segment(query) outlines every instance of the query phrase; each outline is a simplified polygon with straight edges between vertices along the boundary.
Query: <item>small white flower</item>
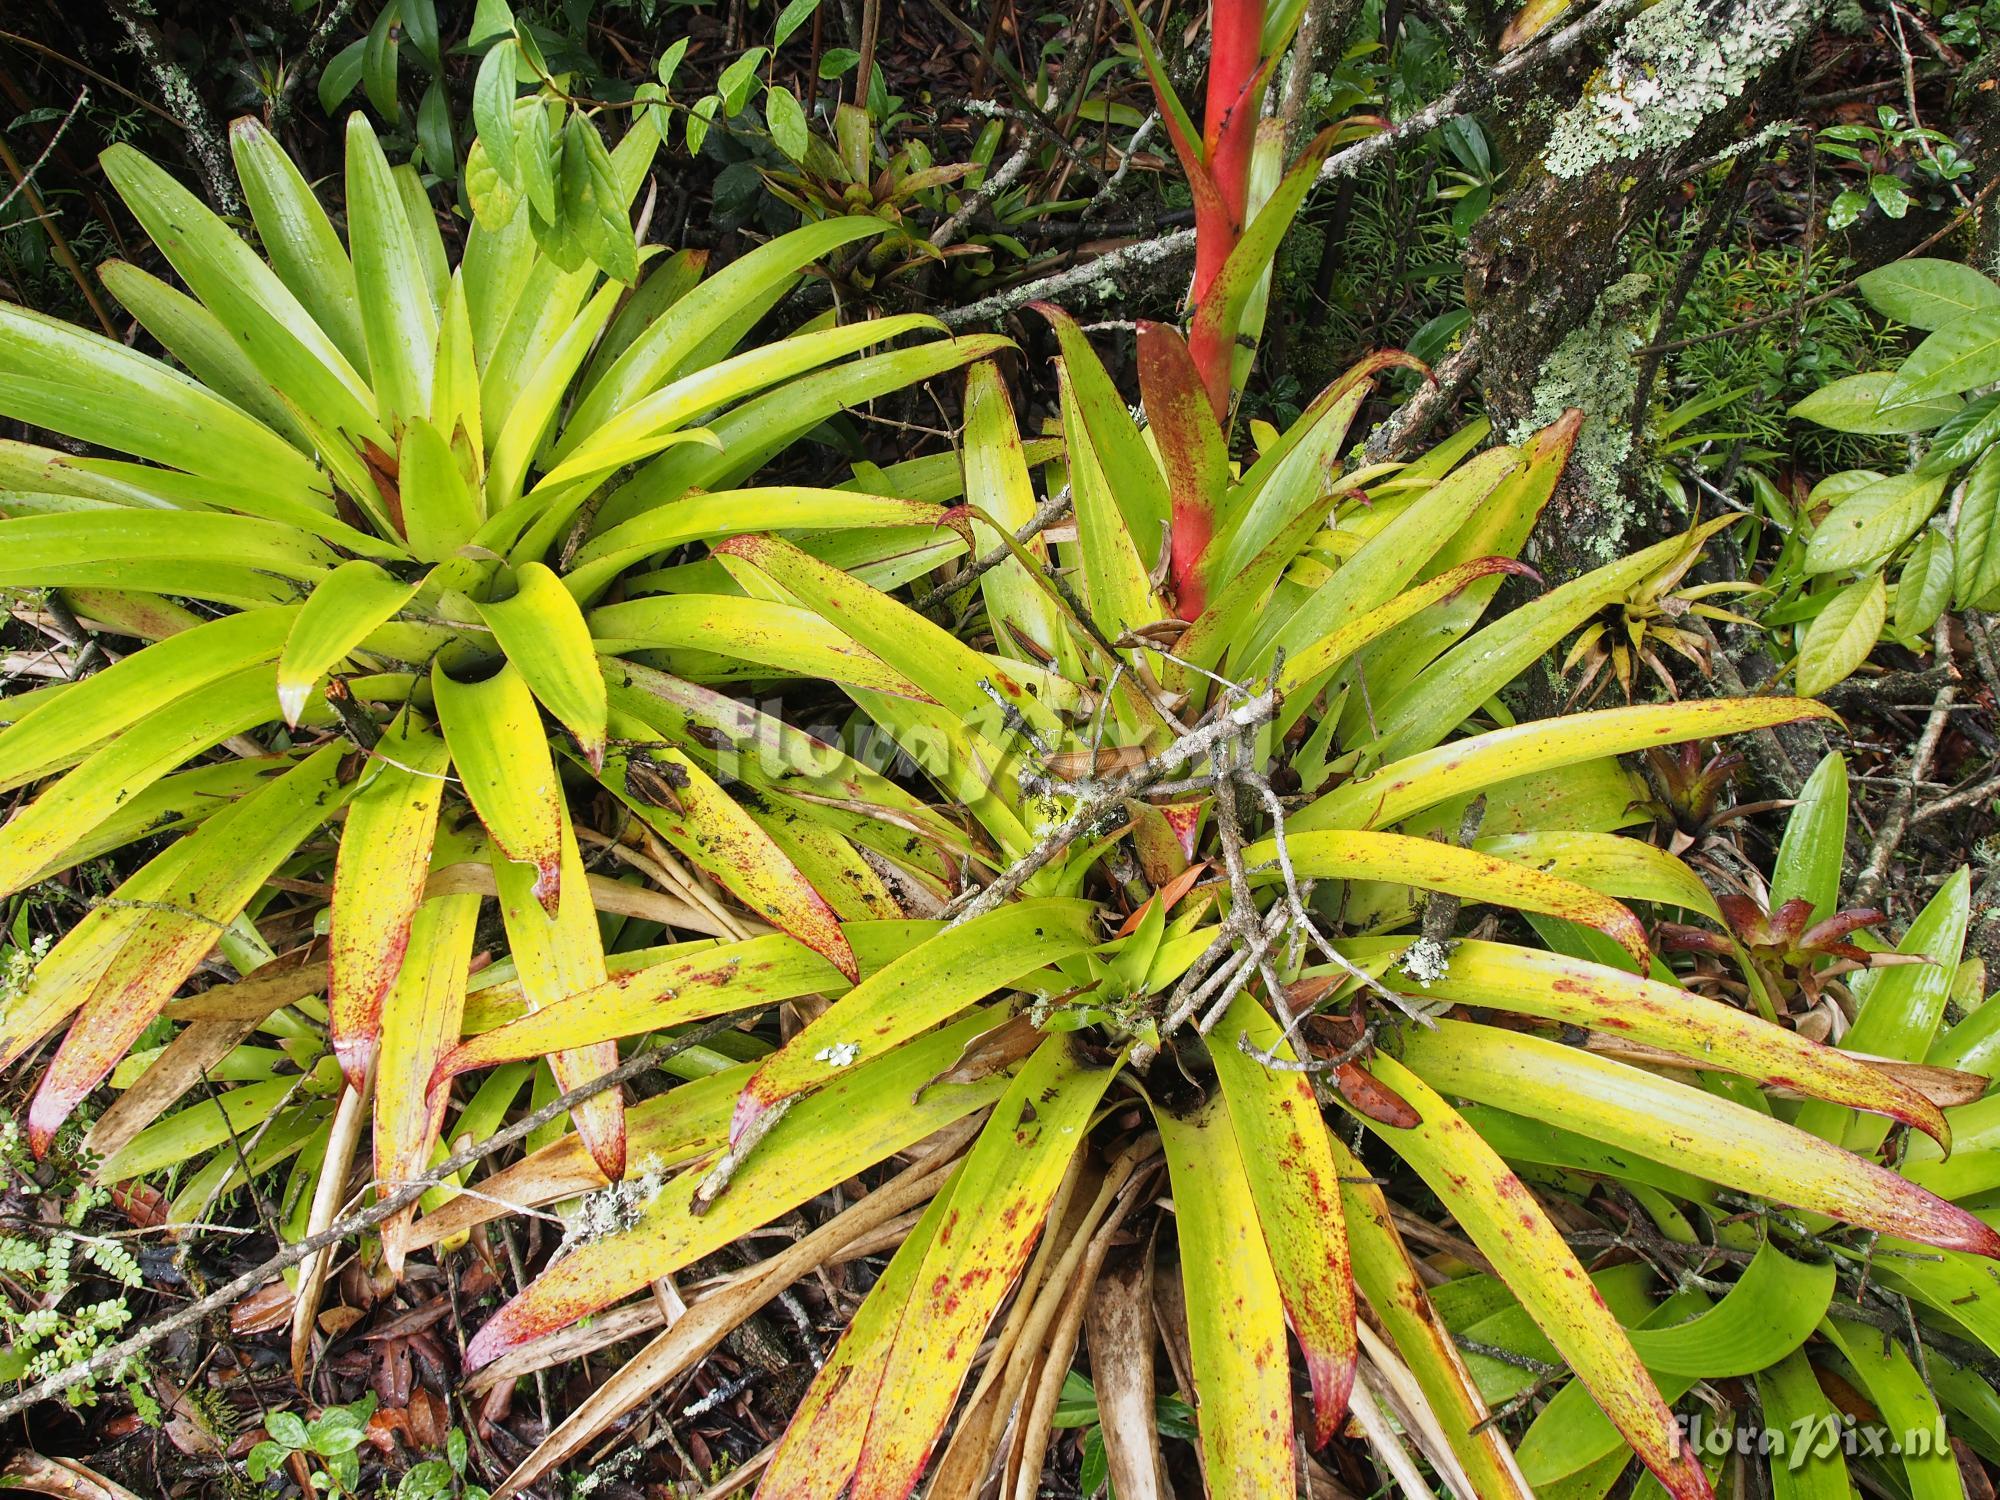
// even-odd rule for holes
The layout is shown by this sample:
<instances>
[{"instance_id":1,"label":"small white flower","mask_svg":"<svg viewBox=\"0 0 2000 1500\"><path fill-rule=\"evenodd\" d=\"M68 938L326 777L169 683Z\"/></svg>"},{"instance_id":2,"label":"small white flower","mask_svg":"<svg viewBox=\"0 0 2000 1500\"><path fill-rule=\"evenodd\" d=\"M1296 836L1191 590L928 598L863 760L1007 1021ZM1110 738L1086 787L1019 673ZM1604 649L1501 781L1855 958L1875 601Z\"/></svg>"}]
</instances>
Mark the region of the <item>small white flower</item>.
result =
<instances>
[{"instance_id":1,"label":"small white flower","mask_svg":"<svg viewBox=\"0 0 2000 1500\"><path fill-rule=\"evenodd\" d=\"M844 1068L854 1064L860 1053L860 1047L851 1041L823 1047L815 1056L815 1060L834 1068Z\"/></svg>"}]
</instances>

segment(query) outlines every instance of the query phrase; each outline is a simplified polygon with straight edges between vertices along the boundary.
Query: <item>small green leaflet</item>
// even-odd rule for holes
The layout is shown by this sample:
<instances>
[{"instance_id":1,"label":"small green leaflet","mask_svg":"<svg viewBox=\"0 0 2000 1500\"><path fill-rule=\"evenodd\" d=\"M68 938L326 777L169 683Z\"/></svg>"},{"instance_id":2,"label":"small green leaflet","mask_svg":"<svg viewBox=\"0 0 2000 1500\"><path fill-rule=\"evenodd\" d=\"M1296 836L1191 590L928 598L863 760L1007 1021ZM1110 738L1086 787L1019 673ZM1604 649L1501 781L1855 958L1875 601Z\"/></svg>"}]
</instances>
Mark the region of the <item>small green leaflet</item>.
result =
<instances>
[{"instance_id":1,"label":"small green leaflet","mask_svg":"<svg viewBox=\"0 0 2000 1500\"><path fill-rule=\"evenodd\" d=\"M1880 573L1844 588L1808 626L1799 647L1796 687L1800 696L1816 696L1847 678L1867 657L1878 639L1886 617L1886 585Z\"/></svg>"}]
</instances>

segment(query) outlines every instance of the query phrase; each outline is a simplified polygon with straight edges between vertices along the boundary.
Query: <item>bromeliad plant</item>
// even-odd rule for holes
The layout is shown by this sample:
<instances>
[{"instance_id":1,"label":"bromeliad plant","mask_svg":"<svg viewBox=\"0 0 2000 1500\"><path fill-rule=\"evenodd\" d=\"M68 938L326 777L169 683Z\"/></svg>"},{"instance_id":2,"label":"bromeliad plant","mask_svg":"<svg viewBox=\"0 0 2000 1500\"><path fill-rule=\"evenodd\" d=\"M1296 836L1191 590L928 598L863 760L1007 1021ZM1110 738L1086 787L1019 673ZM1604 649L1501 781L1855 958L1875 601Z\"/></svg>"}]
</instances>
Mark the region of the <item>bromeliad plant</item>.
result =
<instances>
[{"instance_id":1,"label":"bromeliad plant","mask_svg":"<svg viewBox=\"0 0 2000 1500\"><path fill-rule=\"evenodd\" d=\"M1929 1046L1965 915L1961 881L1905 937L1915 963L1873 975L1850 1051L1680 986L1629 902L1719 920L1715 898L1671 855L1624 835L1642 791L1618 756L1826 712L1801 699L1677 702L1515 724L1499 695L1520 673L1682 555L1669 541L1488 618L1576 439L1574 414L1513 446L1471 428L1414 463L1339 473L1341 448L1388 355L1353 370L1252 455L1230 423L1257 283L1318 166L1290 172L1255 215L1218 186L1191 339L1160 323L1139 329L1142 431L1080 328L1053 307L1062 445L1023 439L989 338L862 354L923 320L818 327L730 356L815 255L879 232L879 221L834 219L772 243L703 282L694 256L663 257L628 299L590 263L565 271L521 217L474 225L455 273L430 238L430 215L352 125L347 242L254 126L236 138L268 263L135 156L106 165L195 297L114 267L113 286L197 377L13 309L0 311L7 411L143 461L5 449L0 586L62 589L80 616L155 643L84 682L14 701L0 751L6 784L51 783L0 829L0 887L12 890L153 832L182 832L52 950L0 1022L10 1062L68 1021L28 1119L43 1140L163 1014L182 1029L118 1071L126 1092L91 1130L111 1179L187 1164L262 1117L250 1169L297 1159L286 1232L332 1223L364 1133L380 1184L420 1179L446 1140L490 1136L548 1059L536 1099L601 1076L625 1044L791 1007L789 1026L717 1032L679 1085L627 1109L615 1090L579 1102L564 1133L461 1196L440 1181L416 1221L383 1226L389 1267L519 1205L568 1204L569 1242L466 1350L479 1382L517 1379L597 1335L544 1336L629 1298L639 1328L663 1279L900 1154L911 1164L843 1213L690 1308L523 1461L509 1493L563 1461L804 1273L917 1218L804 1399L760 1482L766 1496L972 1494L1003 1464L1010 1493L1032 1494L1080 1325L1120 1228L1172 1201L1164 1252L1186 1321L1175 1341L1212 1494L1289 1494L1297 1468L1287 1324L1302 1353L1314 1447L1353 1421L1406 1483L1415 1449L1456 1495L1604 1492L1636 1455L1674 1496L1710 1491L1669 1407L1699 1379L1757 1374L1767 1412L1805 1407L1813 1329L1858 1367L1870 1353L1832 1288L1873 1241L1907 1246L1920 1313L1994 1350L1993 1225L1869 1156L1908 1126L1946 1147L1978 1040L1923 1071L1879 1065ZM739 485L842 404L965 367L964 450L827 489ZM1221 6L1202 168L1224 185L1284 27L1255 6ZM1429 1289L1385 1192L1419 1180L1490 1267ZM1642 1206L1619 1243L1695 1245L1659 1289L1573 1232L1599 1177ZM1458 1333L1573 1374L1515 1447L1492 1418L1522 1385L1460 1356ZM1113 1482L1134 1493L1118 1408L1153 1412L1150 1338L1139 1362L1093 1369ZM191 1220L239 1171L226 1149L179 1184L170 1212ZM634 196L651 141L643 122L609 156L617 202ZM307 1356L322 1265L307 1263L295 1303L294 1360ZM292 726L253 756L188 765L273 719ZM837 689L851 746L798 727ZM242 978L173 998L215 948ZM237 1087L164 1115L191 1083L218 1072ZM474 977L490 897L507 943ZM1478 939L1456 937L1459 902L1494 908ZM878 742L907 758L910 776L870 769ZM762 706L717 689L775 681ZM1885 1355L1882 1406L1909 1384Z\"/></svg>"},{"instance_id":2,"label":"bromeliad plant","mask_svg":"<svg viewBox=\"0 0 2000 1500\"><path fill-rule=\"evenodd\" d=\"M1409 1464L1378 1403L1393 1390L1424 1456L1457 1494L1525 1495L1587 1469L1608 1487L1635 1453L1672 1495L1710 1492L1668 1406L1700 1376L1756 1373L1794 1355L1830 1306L1832 1265L1779 1215L1732 1217L1731 1203L1787 1204L1850 1255L1847 1227L1934 1247L1948 1276L1983 1285L2000 1233L1841 1143L1907 1126L1949 1142L1933 1075L1900 1073L1683 988L1654 961L1632 900L1721 919L1714 897L1678 859L1624 836L1638 790L1618 755L1825 712L1804 700L1708 701L1511 724L1496 695L1558 642L1683 555L1676 538L1482 623L1571 450L1577 421L1474 455L1475 429L1416 463L1335 476L1348 428L1386 358L1353 371L1251 459L1232 451L1227 378L1169 326L1138 328L1143 432L1075 322L1045 307L1061 349L1057 378L1065 443L1042 488L1074 516L1053 538L999 370L975 363L966 381L963 526L981 563L943 590L975 611L983 654L896 591L760 531L709 544L710 563L744 596L806 611L903 681L899 691L846 680L858 730L897 745L932 781L932 813L963 833L926 920L845 924L861 979L843 987L787 936L660 950L627 976L474 1037L443 1060L438 1077L818 995L782 1046L649 1106L645 1177L605 1188L607 1209L477 1334L467 1362L514 1377L535 1367L550 1334L631 1296L899 1151L915 1164L781 1261L807 1266L897 1214L925 1207L797 1412L760 1481L765 1496L971 1494L999 1467L1008 1493L1032 1493L1095 1268L1165 1170L1185 1316L1185 1367L1212 1494L1289 1493L1296 1465L1286 1324L1302 1350L1315 1447L1353 1414L1392 1468ZM1354 1122L1437 1196L1493 1271L1458 1291L1575 1375L1516 1453L1452 1341L1451 1299L1427 1296L1384 1196L1322 1109ZM1552 1163L1654 1192L1677 1233L1694 1205L1722 1253L1755 1267L1713 1308L1683 1287L1655 1305L1642 1278L1614 1300L1516 1169ZM684 1369L785 1276L775 1260L744 1295L666 1331L515 1471L528 1484ZM417 1224L414 1242L442 1242L515 1202L554 1202L600 1183L578 1142L561 1141ZM1455 937L1457 902L1519 911L1582 952ZM1255 283L1255 232L1224 257L1208 288ZM1801 1128L1759 1085L1809 1097L1834 1128ZM1363 1363L1356 1289L1386 1329ZM1430 892L1420 914L1381 899L1382 886ZM1573 1041L1613 1034L1645 1067ZM1709 1346L1706 1334L1754 1323L1756 1339ZM782 723L758 719L758 743L780 745ZM983 1375L959 1402L990 1331ZM1479 718L1499 726L1446 744Z\"/></svg>"},{"instance_id":3,"label":"bromeliad plant","mask_svg":"<svg viewBox=\"0 0 2000 1500\"><path fill-rule=\"evenodd\" d=\"M1421 464L1331 481L1329 465L1369 379L1360 371L1213 497L1214 547L1250 553L1192 622L1177 622L1168 593L1171 535L1128 519L1168 495L1178 413L1148 405L1158 462L1076 329L1057 314L1074 539L1013 541L975 581L996 657L982 657L915 608L764 533L714 543L711 553L747 593L809 609L910 680L914 693L848 689L869 726L907 748L969 825L974 883L933 922L849 923L862 981L838 996L790 938L668 949L628 977L471 1039L443 1062L442 1075L770 1005L809 983L834 1001L771 1054L670 1094L646 1118L650 1175L612 1233L586 1236L483 1326L467 1359L520 1373L549 1333L631 1295L897 1151L944 1139L884 1192L901 1209L931 1201L807 1397L762 1481L769 1495L903 1494L930 1468L940 1493L963 1493L998 1460L1005 1419L1060 1385L1081 1307L1072 1274L1142 1202L1162 1152L1172 1197L1204 1468L1215 1494L1278 1494L1294 1469L1287 1321L1306 1358L1315 1445L1340 1428L1357 1388L1356 1286L1393 1330L1395 1361L1429 1404L1424 1454L1472 1495L1528 1494L1570 1458L1509 1451L1418 1280L1386 1204L1323 1115L1315 1088L1416 1172L1498 1273L1488 1310L1514 1305L1582 1383L1552 1423L1593 1400L1609 1417L1590 1464L1639 1455L1675 1494L1707 1493L1699 1463L1679 1444L1660 1376L1514 1168L1534 1120L1639 1174L1771 1202L1948 1251L1969 1277L2000 1242L1987 1224L1762 1106L1761 1082L1949 1138L1939 1105L1919 1084L1749 1013L1693 995L1654 968L1633 898L1719 917L1713 897L1679 860L1612 831L1630 819L1637 786L1614 757L1674 739L1824 712L1797 700L1717 701L1617 709L1446 740L1520 670L1674 552L1671 541L1478 626L1499 581L1566 459L1575 424L1453 464L1457 442ZM1589 931L1621 964L1418 930L1331 936L1384 883L1502 907ZM997 371L981 363L967 379L965 519L984 550L1035 514L1035 494ZM676 1325L515 1474L530 1481L708 1347ZM550 1202L600 1182L575 1144L559 1143L488 1183L491 1200ZM1733 1076L1711 1090L1562 1040L1603 1031L1673 1067ZM1016 1302L949 1444L937 1447L986 1330L1012 1289ZM499 1211L463 1198L415 1226L431 1244ZM1479 840L1469 849L1429 837L1484 797ZM1046 1418L1022 1438L1009 1472L1034 1472ZM1286 754L1306 794L1281 797L1270 771ZM1061 673L1071 696L1025 689Z\"/></svg>"},{"instance_id":4,"label":"bromeliad plant","mask_svg":"<svg viewBox=\"0 0 2000 1500\"><path fill-rule=\"evenodd\" d=\"M709 879L850 979L858 962L840 927L882 891L839 827L768 828L670 744L606 758L614 743L658 740L633 714L651 651L679 650L693 679L706 647L899 691L903 680L797 609L742 597L712 608L672 592L586 613L632 560L757 523L831 539L850 563L953 551L933 502L853 489L773 488L683 499L737 481L839 410L994 352L990 336L882 349L931 319L810 324L784 340L732 352L819 255L882 230L871 219L834 220L773 241L705 281L700 253L661 256L632 292L584 258L567 267L521 208L502 224L474 223L455 271L413 174L391 168L361 116L349 120L345 243L292 165L253 121L232 132L237 165L267 259L138 153L107 152L106 172L193 296L125 263L104 267L105 284L191 373L13 306L0 306L1 410L132 459L6 444L0 455L0 584L61 591L86 618L151 644L88 680L11 697L0 745L0 786L50 783L0 830L0 892L11 893L160 830L185 831L67 934L0 1014L0 1057L11 1063L68 1020L26 1116L36 1152L147 1030L215 945L253 985L243 1010L211 1010L200 1045L171 1047L90 1141L116 1176L158 1161L143 1127L276 1008L327 989L323 1022L338 1071L319 1070L270 1142L293 1151L332 1130L331 1161L353 1149L373 1091L375 1175L400 1182L429 1165L447 1101L427 1089L435 1062L457 1039L481 895L499 898L523 1004L533 1009L606 978L595 904L695 931L740 932L705 889ZM616 898L617 882L585 871L562 774L588 774L634 810L614 857L678 871L678 897ZM278 880L334 891L324 939L278 958L253 926ZM642 117L585 187L627 215L656 143ZM733 734L735 706L682 682L669 695L676 740ZM575 1116L603 1170L616 1177L626 1160L621 1102L607 1092ZM816 789L875 798L929 829L914 801L857 769ZM272 753L184 767L279 716L290 729ZM563 1050L549 1060L556 1083L585 1083L616 1061L610 1046ZM326 1221L341 1200L342 1171L329 1168L310 1217ZM859 881L829 902L799 863ZM292 1085L274 1085L225 1108L266 1109ZM338 1077L346 1090L331 1122L321 1099Z\"/></svg>"}]
</instances>

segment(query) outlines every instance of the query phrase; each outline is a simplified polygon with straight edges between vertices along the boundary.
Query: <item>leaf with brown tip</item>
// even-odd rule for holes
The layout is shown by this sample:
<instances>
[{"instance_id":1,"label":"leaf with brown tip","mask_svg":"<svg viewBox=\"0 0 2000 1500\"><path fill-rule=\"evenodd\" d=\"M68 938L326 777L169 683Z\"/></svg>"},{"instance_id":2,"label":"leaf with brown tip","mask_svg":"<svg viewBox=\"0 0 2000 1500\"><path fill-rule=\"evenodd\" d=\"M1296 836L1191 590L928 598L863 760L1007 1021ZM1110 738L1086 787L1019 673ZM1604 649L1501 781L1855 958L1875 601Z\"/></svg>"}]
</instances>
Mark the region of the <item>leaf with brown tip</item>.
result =
<instances>
[{"instance_id":1,"label":"leaf with brown tip","mask_svg":"<svg viewBox=\"0 0 2000 1500\"><path fill-rule=\"evenodd\" d=\"M1435 1089L1538 1119L1562 1119L1567 1130L1734 1189L1926 1244L2000 1259L2000 1232L1889 1170L1775 1118L1674 1080L1536 1036L1465 1022L1441 1020L1404 1038L1403 1061Z\"/></svg>"},{"instance_id":2,"label":"leaf with brown tip","mask_svg":"<svg viewBox=\"0 0 2000 1500\"><path fill-rule=\"evenodd\" d=\"M604 763L599 779L676 850L724 886L750 909L825 958L851 982L859 980L857 961L834 910L777 842L702 769L678 749L655 745L642 755L628 751Z\"/></svg>"},{"instance_id":3,"label":"leaf with brown tip","mask_svg":"<svg viewBox=\"0 0 2000 1500\"><path fill-rule=\"evenodd\" d=\"M1355 1298L1338 1174L1315 1093L1306 1074L1274 1070L1244 1051L1241 1042L1288 1060L1295 1060L1276 1023L1247 993L1239 993L1211 1035L1210 1050L1239 1145L1245 1175L1292 1329L1304 1353L1313 1395L1315 1449L1330 1441L1344 1416L1356 1369Z\"/></svg>"},{"instance_id":4,"label":"leaf with brown tip","mask_svg":"<svg viewBox=\"0 0 2000 1500\"><path fill-rule=\"evenodd\" d=\"M1370 1128L1418 1172L1517 1295L1538 1326L1588 1388L1600 1407L1670 1495L1680 1500L1707 1500L1712 1491L1698 1457L1685 1443L1673 1415L1615 1316L1531 1191L1439 1094L1390 1056L1378 1055L1369 1068L1414 1105L1422 1124L1406 1131L1370 1122Z\"/></svg>"},{"instance_id":5,"label":"leaf with brown tip","mask_svg":"<svg viewBox=\"0 0 2000 1500\"><path fill-rule=\"evenodd\" d=\"M341 747L330 744L287 773L215 815L186 839L187 857L154 906L146 910L95 983L42 1080L27 1115L29 1144L40 1157L74 1107L114 1068L183 981L213 949L220 934L299 843L336 810L346 791L337 782Z\"/></svg>"}]
</instances>

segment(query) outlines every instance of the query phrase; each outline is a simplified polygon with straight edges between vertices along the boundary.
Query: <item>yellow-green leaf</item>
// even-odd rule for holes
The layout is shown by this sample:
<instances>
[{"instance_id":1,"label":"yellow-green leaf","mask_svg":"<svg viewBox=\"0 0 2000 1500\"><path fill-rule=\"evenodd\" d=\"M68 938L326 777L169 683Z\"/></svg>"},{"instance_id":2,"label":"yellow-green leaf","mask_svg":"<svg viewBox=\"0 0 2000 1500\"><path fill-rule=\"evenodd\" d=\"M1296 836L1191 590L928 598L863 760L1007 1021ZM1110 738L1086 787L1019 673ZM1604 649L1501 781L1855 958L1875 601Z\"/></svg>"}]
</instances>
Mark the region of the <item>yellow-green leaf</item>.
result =
<instances>
[{"instance_id":1,"label":"yellow-green leaf","mask_svg":"<svg viewBox=\"0 0 2000 1500\"><path fill-rule=\"evenodd\" d=\"M1245 1177L1292 1329L1302 1348L1313 1393L1315 1449L1329 1441L1345 1413L1357 1362L1354 1291L1338 1172L1310 1080L1302 1073L1275 1070L1242 1050L1241 1041L1288 1061L1296 1059L1274 1020L1245 993L1240 992L1211 1034L1210 1049L1239 1147Z\"/></svg>"},{"instance_id":2,"label":"yellow-green leaf","mask_svg":"<svg viewBox=\"0 0 2000 1500\"><path fill-rule=\"evenodd\" d=\"M1712 1492L1697 1457L1685 1446L1674 1418L1622 1328L1531 1191L1426 1081L1387 1056L1378 1056L1369 1064L1381 1082L1401 1095L1422 1119L1420 1125L1405 1129L1357 1116L1415 1169L1515 1292L1540 1328L1669 1494L1686 1500L1705 1500Z\"/></svg>"},{"instance_id":3,"label":"yellow-green leaf","mask_svg":"<svg viewBox=\"0 0 2000 1500\"><path fill-rule=\"evenodd\" d=\"M328 1019L329 1040L351 1085L359 1091L376 1055L384 1000L402 967L428 872L448 762L444 742L403 718L385 733L361 774L350 802L334 870L334 899L330 905Z\"/></svg>"},{"instance_id":4,"label":"yellow-green leaf","mask_svg":"<svg viewBox=\"0 0 2000 1500\"><path fill-rule=\"evenodd\" d=\"M589 628L574 598L551 569L535 561L515 569L516 592L506 599L479 605L479 612L500 647L542 705L569 730L593 769L603 765L607 733L608 706L604 680Z\"/></svg>"},{"instance_id":5,"label":"yellow-green leaf","mask_svg":"<svg viewBox=\"0 0 2000 1500\"><path fill-rule=\"evenodd\" d=\"M432 685L440 724L459 780L479 817L505 858L533 867L535 896L552 915L561 893L564 814L559 781L534 698L520 669L510 661L490 676L476 682L460 682L447 675L441 663L433 666Z\"/></svg>"},{"instance_id":6,"label":"yellow-green leaf","mask_svg":"<svg viewBox=\"0 0 2000 1500\"><path fill-rule=\"evenodd\" d=\"M312 691L323 677L380 626L408 604L422 585L401 583L370 561L356 558L341 565L321 581L298 614L287 637L278 669L276 694L285 723L296 726Z\"/></svg>"},{"instance_id":7,"label":"yellow-green leaf","mask_svg":"<svg viewBox=\"0 0 2000 1500\"><path fill-rule=\"evenodd\" d=\"M1086 901L1048 898L1018 902L946 929L867 979L804 1028L761 1065L739 1099L731 1137L739 1140L754 1120L779 1102L833 1080L858 1062L874 1058L930 1028L974 1002L1097 942L1094 905Z\"/></svg>"},{"instance_id":8,"label":"yellow-green leaf","mask_svg":"<svg viewBox=\"0 0 2000 1500\"><path fill-rule=\"evenodd\" d=\"M1172 1183L1193 1381L1207 1494L1232 1500L1260 1500L1291 1493L1294 1486L1292 1399L1284 1327L1284 1304L1229 1111L1218 1095L1181 1114L1160 1106L1155 1111Z\"/></svg>"}]
</instances>

